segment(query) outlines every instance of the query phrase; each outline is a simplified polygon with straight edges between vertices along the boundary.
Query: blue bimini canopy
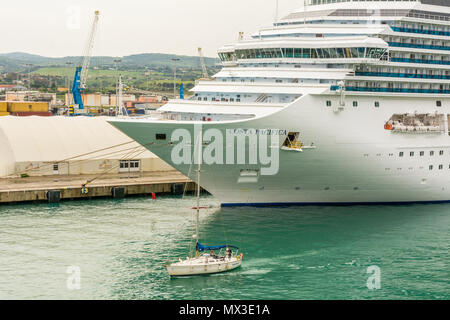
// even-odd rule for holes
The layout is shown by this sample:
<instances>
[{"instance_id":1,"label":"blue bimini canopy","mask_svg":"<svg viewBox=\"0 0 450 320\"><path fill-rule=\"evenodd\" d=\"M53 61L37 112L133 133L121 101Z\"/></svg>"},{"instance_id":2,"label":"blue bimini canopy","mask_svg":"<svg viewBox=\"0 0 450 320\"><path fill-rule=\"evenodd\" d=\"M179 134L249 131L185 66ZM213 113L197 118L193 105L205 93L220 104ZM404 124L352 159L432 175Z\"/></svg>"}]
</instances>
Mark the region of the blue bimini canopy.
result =
<instances>
[{"instance_id":1,"label":"blue bimini canopy","mask_svg":"<svg viewBox=\"0 0 450 320\"><path fill-rule=\"evenodd\" d=\"M197 245L197 249L200 253L201 252L212 250L218 250L226 248L240 249L238 247L229 245L211 246L205 246L199 243Z\"/></svg>"}]
</instances>

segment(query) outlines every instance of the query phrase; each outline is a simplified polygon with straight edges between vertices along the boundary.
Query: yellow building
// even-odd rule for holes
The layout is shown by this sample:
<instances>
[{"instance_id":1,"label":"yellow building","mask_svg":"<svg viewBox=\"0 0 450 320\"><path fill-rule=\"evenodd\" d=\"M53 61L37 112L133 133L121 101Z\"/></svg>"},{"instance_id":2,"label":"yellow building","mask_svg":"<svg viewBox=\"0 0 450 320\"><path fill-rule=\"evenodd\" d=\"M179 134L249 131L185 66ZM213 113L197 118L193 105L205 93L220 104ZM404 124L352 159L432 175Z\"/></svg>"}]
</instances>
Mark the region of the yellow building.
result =
<instances>
[{"instance_id":1,"label":"yellow building","mask_svg":"<svg viewBox=\"0 0 450 320\"><path fill-rule=\"evenodd\" d=\"M6 112L7 111L11 113L16 112L48 112L49 110L49 103L47 102L17 101L12 101L10 102L6 102L7 108Z\"/></svg>"},{"instance_id":2,"label":"yellow building","mask_svg":"<svg viewBox=\"0 0 450 320\"><path fill-rule=\"evenodd\" d=\"M5 116L10 114L11 113L7 112L7 103L5 102L0 102L0 116Z\"/></svg>"}]
</instances>

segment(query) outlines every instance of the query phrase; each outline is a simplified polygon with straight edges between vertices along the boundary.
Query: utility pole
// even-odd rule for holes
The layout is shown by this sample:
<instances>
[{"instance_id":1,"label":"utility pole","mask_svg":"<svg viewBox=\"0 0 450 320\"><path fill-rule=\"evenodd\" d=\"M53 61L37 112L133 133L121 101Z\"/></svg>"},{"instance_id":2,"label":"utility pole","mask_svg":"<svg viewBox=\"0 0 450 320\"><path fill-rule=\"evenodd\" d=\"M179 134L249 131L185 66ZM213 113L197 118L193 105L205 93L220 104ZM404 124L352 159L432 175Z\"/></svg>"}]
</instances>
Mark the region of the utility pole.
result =
<instances>
[{"instance_id":1,"label":"utility pole","mask_svg":"<svg viewBox=\"0 0 450 320\"><path fill-rule=\"evenodd\" d=\"M67 67L68 65L69 71L69 72L67 76L67 106L71 105L71 101L70 94L71 91L70 86L70 75L71 75L70 71L70 66L74 64L71 62L66 62Z\"/></svg>"},{"instance_id":2,"label":"utility pole","mask_svg":"<svg viewBox=\"0 0 450 320\"><path fill-rule=\"evenodd\" d=\"M31 95L31 70L32 64L27 64L25 65L29 67L28 78L28 90L27 101L30 101Z\"/></svg>"},{"instance_id":3,"label":"utility pole","mask_svg":"<svg viewBox=\"0 0 450 320\"><path fill-rule=\"evenodd\" d=\"M118 92L117 99L118 111L116 115L117 116L122 116L124 115L123 104L123 88L122 77L123 76L119 75L118 85L117 92ZM128 113L125 107L125 113L128 114Z\"/></svg>"},{"instance_id":4,"label":"utility pole","mask_svg":"<svg viewBox=\"0 0 450 320\"><path fill-rule=\"evenodd\" d=\"M176 65L177 61L181 61L180 60L179 58L172 58L172 61L174 61L174 98L175 100L177 96L176 91Z\"/></svg>"},{"instance_id":5,"label":"utility pole","mask_svg":"<svg viewBox=\"0 0 450 320\"><path fill-rule=\"evenodd\" d=\"M148 69L147 70L145 74L147 79L147 88L146 90L148 93L149 89L149 82L151 75L152 70Z\"/></svg>"},{"instance_id":6,"label":"utility pole","mask_svg":"<svg viewBox=\"0 0 450 320\"><path fill-rule=\"evenodd\" d=\"M121 61L120 59L116 59L114 60L116 72L116 107L116 116L120 114L118 113L121 112L121 107L119 104L119 80L118 69L118 65Z\"/></svg>"}]
</instances>

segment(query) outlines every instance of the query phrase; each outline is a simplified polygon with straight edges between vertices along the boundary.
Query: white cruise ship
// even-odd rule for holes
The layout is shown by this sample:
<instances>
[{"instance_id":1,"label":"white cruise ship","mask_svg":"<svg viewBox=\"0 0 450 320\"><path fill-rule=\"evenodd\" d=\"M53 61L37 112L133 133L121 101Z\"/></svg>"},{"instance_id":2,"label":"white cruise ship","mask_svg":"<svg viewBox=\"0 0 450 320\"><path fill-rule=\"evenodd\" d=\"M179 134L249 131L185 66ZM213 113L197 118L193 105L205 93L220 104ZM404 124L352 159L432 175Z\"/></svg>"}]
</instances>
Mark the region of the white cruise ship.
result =
<instances>
[{"instance_id":1,"label":"white cruise ship","mask_svg":"<svg viewBox=\"0 0 450 320\"><path fill-rule=\"evenodd\" d=\"M311 204L357 204L443 202L450 201L450 0L309 0L307 5L247 37L240 35L236 43L223 46L218 52L224 68L212 78L197 81L192 98L185 100L172 100L156 114L144 119L118 119L110 122L117 128L150 150L179 171L195 180L197 163L201 161L201 186L219 199L223 206Z\"/></svg>"}]
</instances>

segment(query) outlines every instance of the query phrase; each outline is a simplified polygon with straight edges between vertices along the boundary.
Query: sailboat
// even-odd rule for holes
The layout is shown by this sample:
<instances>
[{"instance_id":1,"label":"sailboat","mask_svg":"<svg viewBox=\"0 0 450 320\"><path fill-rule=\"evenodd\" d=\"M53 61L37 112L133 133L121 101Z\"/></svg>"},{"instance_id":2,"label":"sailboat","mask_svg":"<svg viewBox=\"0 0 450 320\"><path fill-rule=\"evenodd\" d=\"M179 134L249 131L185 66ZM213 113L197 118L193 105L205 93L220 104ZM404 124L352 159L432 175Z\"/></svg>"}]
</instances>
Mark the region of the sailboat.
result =
<instances>
[{"instance_id":1,"label":"sailboat","mask_svg":"<svg viewBox=\"0 0 450 320\"><path fill-rule=\"evenodd\" d=\"M196 233L193 237L196 243L194 256L188 257L184 260L180 259L178 262L167 264L166 267L168 274L172 277L201 275L221 273L233 270L240 267L244 256L243 253L239 253L239 247L229 245L209 246L205 246L199 242L199 222L200 208L200 185L201 161L199 161L197 173L197 206L192 209L196 209ZM201 157L201 143L198 143L198 149ZM201 132L199 136L201 138Z\"/></svg>"}]
</instances>

